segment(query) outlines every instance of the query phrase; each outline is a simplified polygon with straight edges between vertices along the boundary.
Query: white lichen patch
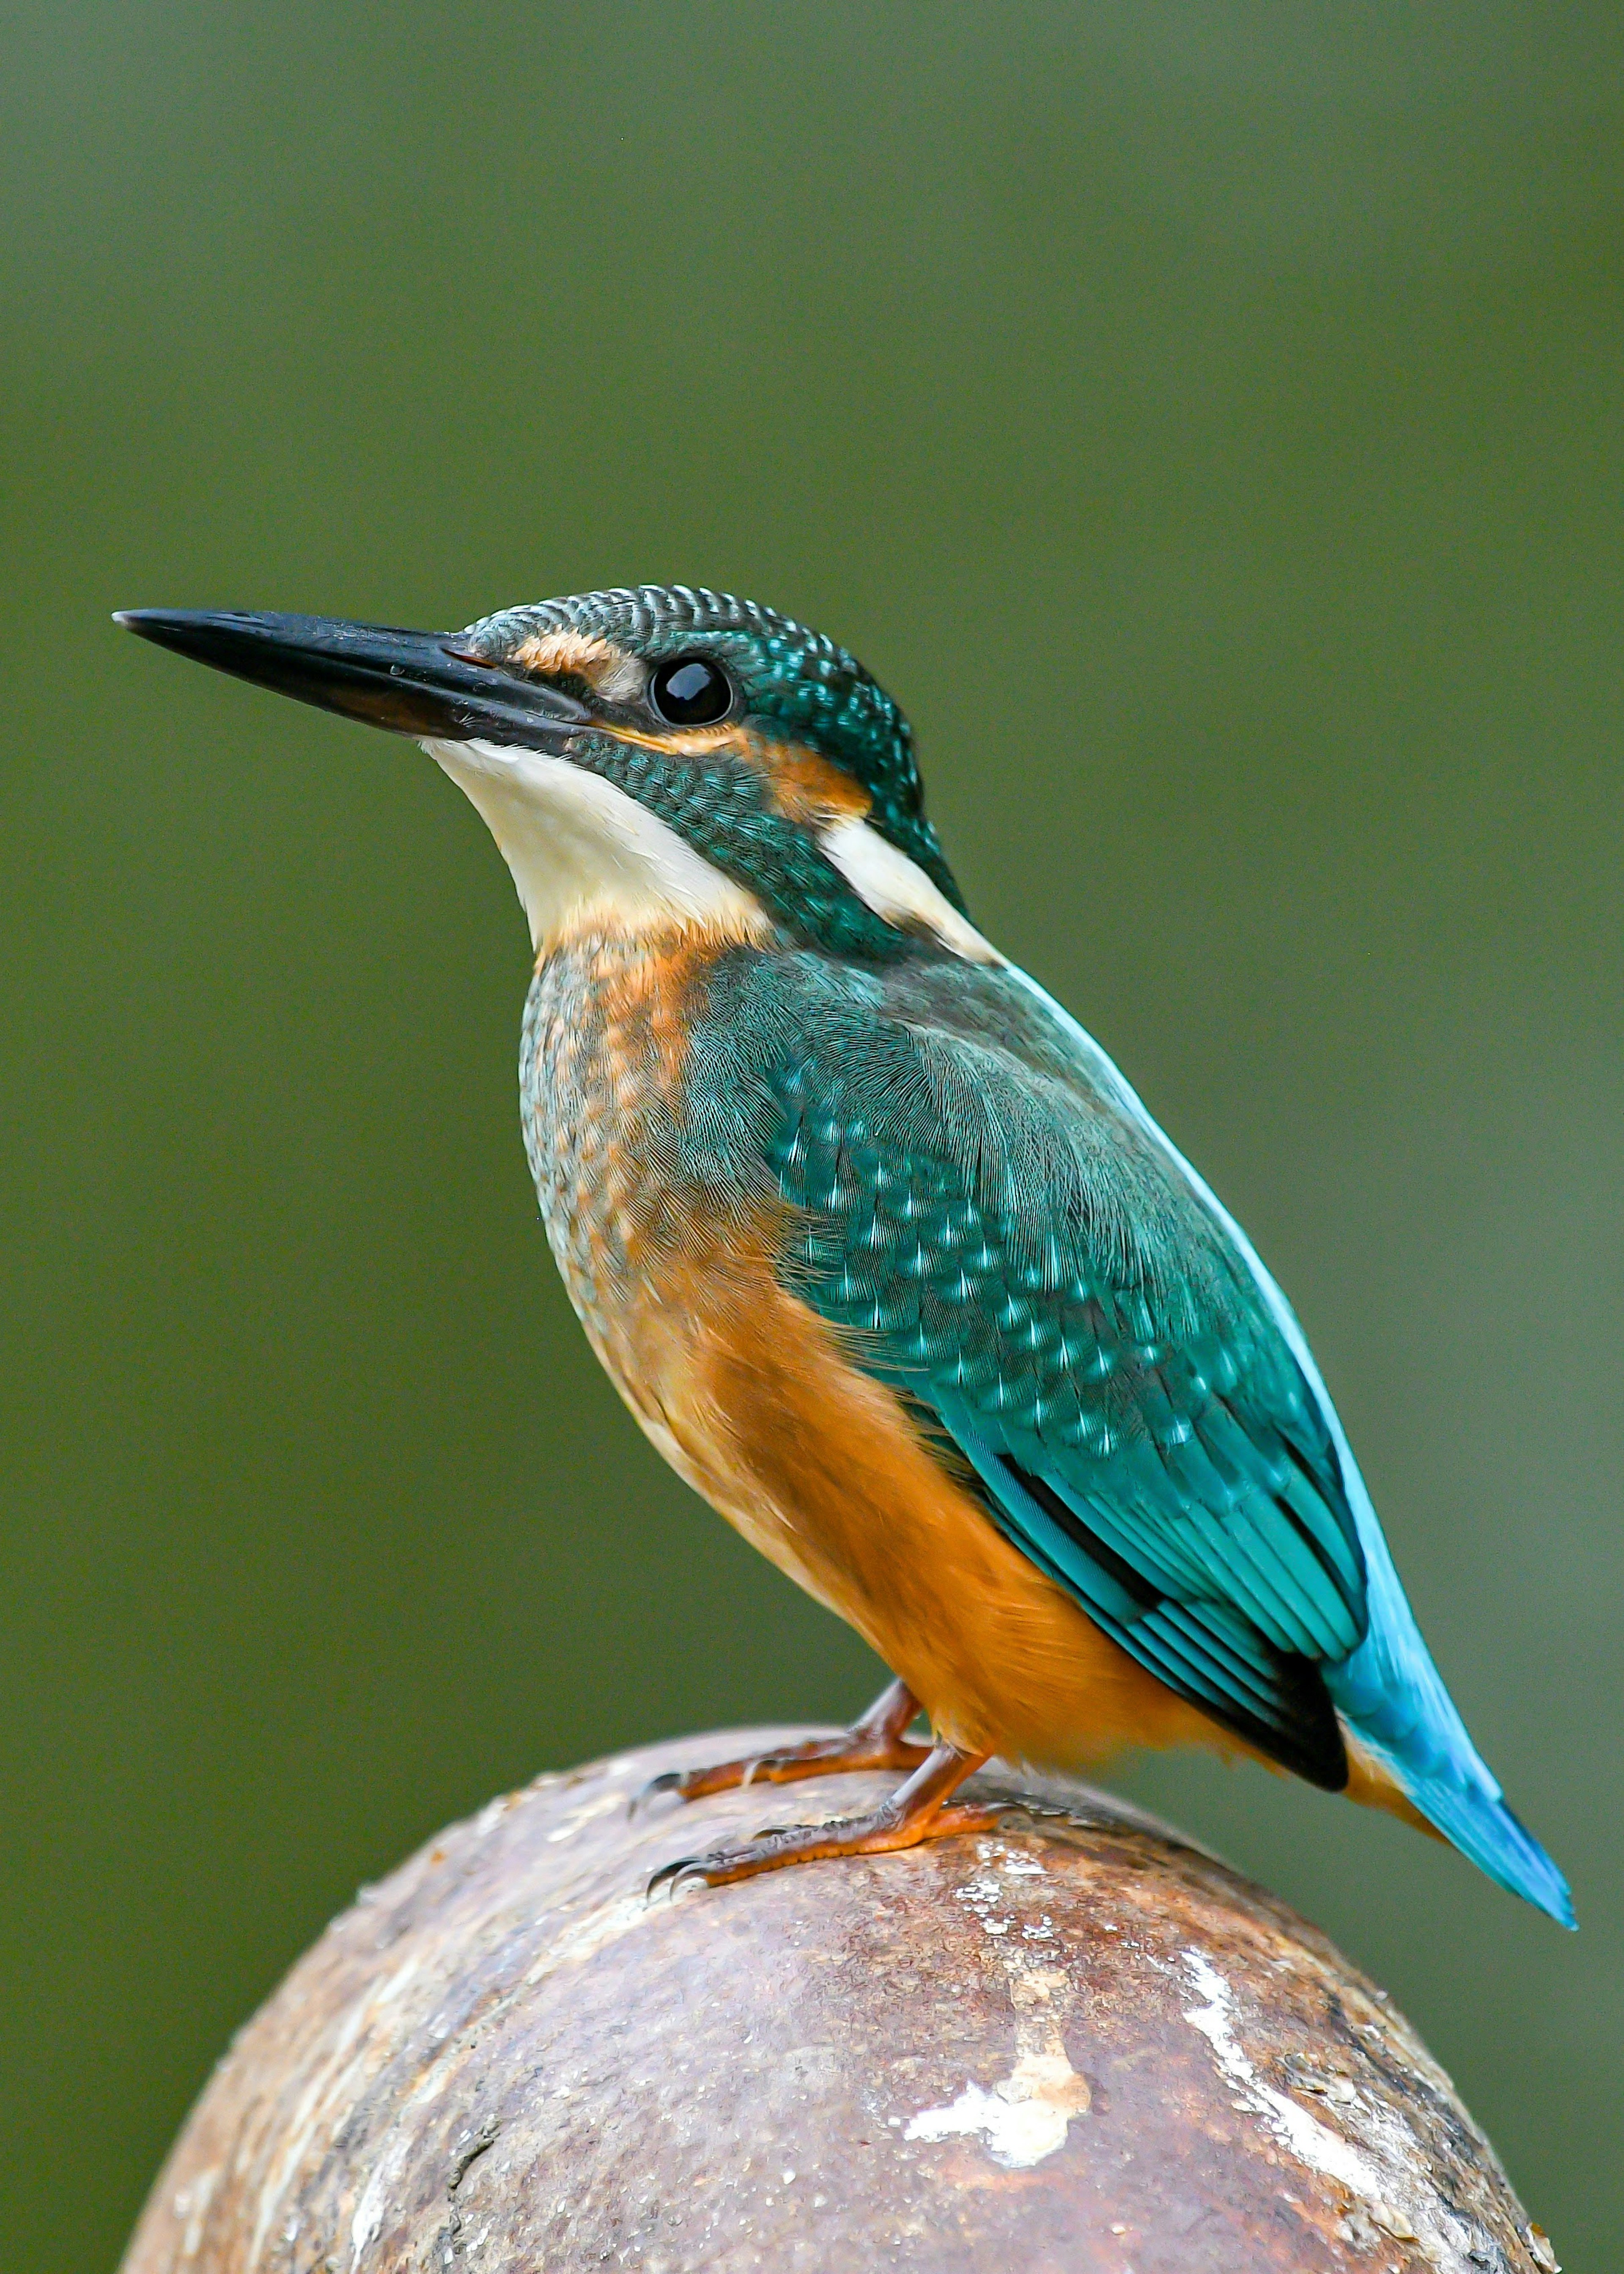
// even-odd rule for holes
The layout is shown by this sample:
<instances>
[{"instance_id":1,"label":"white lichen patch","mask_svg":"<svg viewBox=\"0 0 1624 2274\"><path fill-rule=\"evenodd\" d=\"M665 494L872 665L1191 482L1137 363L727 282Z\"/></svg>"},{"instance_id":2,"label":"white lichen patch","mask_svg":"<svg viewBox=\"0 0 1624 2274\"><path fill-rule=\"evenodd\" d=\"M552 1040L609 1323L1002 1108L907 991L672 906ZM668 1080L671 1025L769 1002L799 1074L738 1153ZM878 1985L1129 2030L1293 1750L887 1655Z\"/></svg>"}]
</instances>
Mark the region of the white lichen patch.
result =
<instances>
[{"instance_id":1,"label":"white lichen patch","mask_svg":"<svg viewBox=\"0 0 1624 2274\"><path fill-rule=\"evenodd\" d=\"M1010 2074L987 2088L969 2080L952 2102L917 2112L901 2129L905 2141L938 2142L954 2136L981 2136L995 2160L1009 2169L1030 2168L1064 2145L1071 2120L1086 2113L1092 2102L1089 2085L1072 2066L1057 2026L1071 1995L1065 1969L1023 1946L1027 1939L1054 1940L1054 1924L1047 1913L1020 1924L1020 1940L1011 1936L1019 1904L1041 1894L1034 1884L1048 1876L1037 1859L994 1841L977 1843L981 1871L956 1892L991 1943L989 1958L1004 1976L1016 2016L1016 2057Z\"/></svg>"},{"instance_id":2,"label":"white lichen patch","mask_svg":"<svg viewBox=\"0 0 1624 2274\"><path fill-rule=\"evenodd\" d=\"M1266 2118L1277 2137L1303 2162L1368 2199L1380 2190L1376 2172L1349 2143L1289 2098L1262 2082L1235 2037L1232 2021L1233 1998L1229 1986L1205 1954L1191 1949L1184 1954L1185 1965L1197 1989L1209 2000L1205 2006L1187 2011L1183 2017L1211 2043L1220 2072L1236 2092L1240 2103Z\"/></svg>"},{"instance_id":3,"label":"white lichen patch","mask_svg":"<svg viewBox=\"0 0 1624 2274\"><path fill-rule=\"evenodd\" d=\"M350 2274L355 2274L371 2244L379 2233L397 2181L412 2144L409 2135L400 2134L376 2163L351 2219Z\"/></svg>"},{"instance_id":4,"label":"white lichen patch","mask_svg":"<svg viewBox=\"0 0 1624 2274\"><path fill-rule=\"evenodd\" d=\"M560 1931L535 1960L524 1977L526 1986L533 1986L564 1964L582 1962L651 1918L654 1908L642 1892L616 1897L593 1908Z\"/></svg>"},{"instance_id":5,"label":"white lichen patch","mask_svg":"<svg viewBox=\"0 0 1624 2274\"><path fill-rule=\"evenodd\" d=\"M423 1957L420 1952L375 1981L350 2010L310 2073L288 2123L278 2151L271 2161L259 2187L247 2263L257 2264L264 2244L281 2215L283 2202L318 2141L332 2128L335 2111L350 2107L373 2060L372 2034L380 2025L385 2035L398 2035L404 2026L398 2014L392 2014L422 1971Z\"/></svg>"},{"instance_id":6,"label":"white lichen patch","mask_svg":"<svg viewBox=\"0 0 1624 2274\"><path fill-rule=\"evenodd\" d=\"M172 2200L176 2221L183 2223L180 2252L183 2261L195 2258L200 2247L208 2208L222 2173L218 2165L205 2168L192 2182L190 2187L177 2191Z\"/></svg>"},{"instance_id":7,"label":"white lichen patch","mask_svg":"<svg viewBox=\"0 0 1624 2274\"><path fill-rule=\"evenodd\" d=\"M1071 2118L1086 2113L1091 2102L1087 2082L1075 2073L1062 2046L1058 2052L1022 2052L1010 2075L988 2090L969 2082L951 2104L918 2112L902 2129L904 2140L937 2142L953 2136L982 2135L994 2159L1009 2169L1031 2168L1065 2144Z\"/></svg>"},{"instance_id":8,"label":"white lichen patch","mask_svg":"<svg viewBox=\"0 0 1624 2274\"><path fill-rule=\"evenodd\" d=\"M627 1806L624 1793L612 1789L581 1803L570 1811L558 1825L545 1835L547 1844L557 1844L574 1838L587 1824L613 1811L623 1810Z\"/></svg>"},{"instance_id":9,"label":"white lichen patch","mask_svg":"<svg viewBox=\"0 0 1624 2274\"><path fill-rule=\"evenodd\" d=\"M1330 2127L1260 2076L1238 2038L1234 1992L1204 1952L1187 1948L1182 1954L1184 1967L1205 2003L1185 2012L1183 2018L1207 2039L1236 2109L1260 2118L1274 2141L1301 2165L1334 2180L1352 2198L1343 2239L1373 2244L1381 2235L1415 2245L1440 2274L1477 2274L1484 2264L1498 2263L1480 2255L1488 2240L1440 2202L1430 2180L1427 2154L1401 2115L1369 2102L1341 2078L1314 2089L1335 2105L1357 2141Z\"/></svg>"}]
</instances>

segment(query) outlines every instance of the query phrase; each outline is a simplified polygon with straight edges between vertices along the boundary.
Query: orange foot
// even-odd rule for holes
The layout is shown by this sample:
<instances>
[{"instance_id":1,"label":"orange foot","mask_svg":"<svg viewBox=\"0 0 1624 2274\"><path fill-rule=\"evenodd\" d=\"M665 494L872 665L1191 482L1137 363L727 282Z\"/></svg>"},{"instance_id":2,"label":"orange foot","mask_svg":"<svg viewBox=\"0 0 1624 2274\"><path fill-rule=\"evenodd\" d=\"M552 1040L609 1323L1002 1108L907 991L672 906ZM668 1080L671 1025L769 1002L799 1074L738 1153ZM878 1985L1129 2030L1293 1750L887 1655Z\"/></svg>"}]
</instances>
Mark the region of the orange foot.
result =
<instances>
[{"instance_id":1,"label":"orange foot","mask_svg":"<svg viewBox=\"0 0 1624 2274\"><path fill-rule=\"evenodd\" d=\"M648 1894L667 1886L673 1895L689 1880L715 1887L793 1864L836 1857L883 1853L910 1848L930 1839L994 1828L1001 1812L998 1805L949 1804L952 1792L989 1757L967 1755L945 1743L933 1748L921 1765L889 1801L867 1816L816 1825L770 1829L756 1835L748 1844L675 1861L655 1873L648 1884Z\"/></svg>"},{"instance_id":2,"label":"orange foot","mask_svg":"<svg viewBox=\"0 0 1624 2274\"><path fill-rule=\"evenodd\" d=\"M779 1785L828 1774L890 1768L914 1770L930 1758L930 1747L910 1740L905 1734L920 1712L918 1702L900 1680L893 1682L851 1728L832 1737L810 1740L773 1753L733 1760L707 1769L667 1772L651 1780L637 1795L633 1808L667 1792L688 1802L759 1781Z\"/></svg>"}]
</instances>

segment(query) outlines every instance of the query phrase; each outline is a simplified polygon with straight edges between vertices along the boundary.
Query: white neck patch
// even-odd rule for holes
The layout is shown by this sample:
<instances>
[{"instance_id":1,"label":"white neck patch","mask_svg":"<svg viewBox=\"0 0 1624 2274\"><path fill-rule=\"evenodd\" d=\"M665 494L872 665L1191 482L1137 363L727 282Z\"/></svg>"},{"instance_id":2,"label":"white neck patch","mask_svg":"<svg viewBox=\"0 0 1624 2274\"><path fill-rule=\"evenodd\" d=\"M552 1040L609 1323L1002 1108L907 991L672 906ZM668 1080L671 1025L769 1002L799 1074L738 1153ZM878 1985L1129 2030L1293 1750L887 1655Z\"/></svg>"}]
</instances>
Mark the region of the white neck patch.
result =
<instances>
[{"instance_id":1,"label":"white neck patch","mask_svg":"<svg viewBox=\"0 0 1624 2274\"><path fill-rule=\"evenodd\" d=\"M929 930L941 944L965 960L1001 965L1004 959L951 903L921 868L863 819L846 817L819 832L820 848L872 911L900 928Z\"/></svg>"},{"instance_id":2,"label":"white neck patch","mask_svg":"<svg viewBox=\"0 0 1624 2274\"><path fill-rule=\"evenodd\" d=\"M677 832L613 784L563 758L485 742L430 740L422 745L463 791L485 819L513 876L538 950L593 914L628 928L680 921L753 933L770 929L760 902L695 852Z\"/></svg>"}]
</instances>

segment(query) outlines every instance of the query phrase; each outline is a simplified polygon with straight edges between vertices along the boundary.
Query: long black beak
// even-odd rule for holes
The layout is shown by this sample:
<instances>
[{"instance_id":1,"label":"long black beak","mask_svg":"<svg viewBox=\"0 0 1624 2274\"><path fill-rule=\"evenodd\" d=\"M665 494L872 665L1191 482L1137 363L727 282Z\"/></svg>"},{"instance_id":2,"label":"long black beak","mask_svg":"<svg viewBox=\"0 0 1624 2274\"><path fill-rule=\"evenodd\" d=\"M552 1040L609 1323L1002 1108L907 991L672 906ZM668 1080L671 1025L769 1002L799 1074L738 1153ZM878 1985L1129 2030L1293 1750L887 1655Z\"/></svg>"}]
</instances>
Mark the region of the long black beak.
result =
<instances>
[{"instance_id":1,"label":"long black beak","mask_svg":"<svg viewBox=\"0 0 1624 2274\"><path fill-rule=\"evenodd\" d=\"M425 633L299 615L142 609L118 612L114 620L139 636L241 678L373 726L418 738L487 742L544 749L556 746L591 721L587 707L560 690L480 659L465 646L468 635Z\"/></svg>"}]
</instances>

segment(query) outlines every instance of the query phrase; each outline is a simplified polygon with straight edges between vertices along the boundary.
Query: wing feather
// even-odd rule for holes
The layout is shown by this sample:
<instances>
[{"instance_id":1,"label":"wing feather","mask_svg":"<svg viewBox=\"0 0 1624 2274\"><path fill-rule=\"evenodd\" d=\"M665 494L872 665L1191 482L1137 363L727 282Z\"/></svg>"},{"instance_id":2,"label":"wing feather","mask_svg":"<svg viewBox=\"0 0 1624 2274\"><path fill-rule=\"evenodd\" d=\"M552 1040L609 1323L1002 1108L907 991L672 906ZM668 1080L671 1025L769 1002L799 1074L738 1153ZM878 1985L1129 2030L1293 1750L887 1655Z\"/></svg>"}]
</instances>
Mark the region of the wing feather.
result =
<instances>
[{"instance_id":1,"label":"wing feather","mask_svg":"<svg viewBox=\"0 0 1624 2274\"><path fill-rule=\"evenodd\" d=\"M804 1298L842 1330L859 1362L904 1393L973 1478L990 1518L1150 1672L1272 1757L1331 1788L1346 1782L1347 1756L1321 1672L1356 1651L1366 1630L1364 1555L1332 1443L1296 1361L1213 1217L1105 1096L1014 1050L919 1018L886 1017L826 996L778 1028L781 1053L759 1072L771 1103L762 1132L764 1164L796 1216L786 1270Z\"/></svg>"}]
</instances>

